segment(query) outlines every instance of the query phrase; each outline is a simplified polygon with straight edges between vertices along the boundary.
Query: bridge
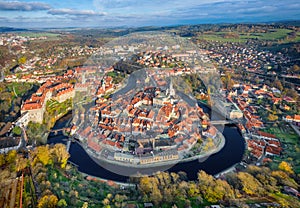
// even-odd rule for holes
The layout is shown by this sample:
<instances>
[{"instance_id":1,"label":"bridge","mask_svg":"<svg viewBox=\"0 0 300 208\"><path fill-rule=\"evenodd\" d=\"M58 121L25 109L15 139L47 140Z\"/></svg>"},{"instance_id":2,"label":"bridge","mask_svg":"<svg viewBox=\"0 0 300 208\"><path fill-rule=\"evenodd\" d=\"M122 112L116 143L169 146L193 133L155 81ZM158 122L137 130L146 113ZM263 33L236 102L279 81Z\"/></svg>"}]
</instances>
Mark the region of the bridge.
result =
<instances>
[{"instance_id":1,"label":"bridge","mask_svg":"<svg viewBox=\"0 0 300 208\"><path fill-rule=\"evenodd\" d=\"M67 142L66 149L68 152L69 152L71 144L71 138L69 138Z\"/></svg>"},{"instance_id":2,"label":"bridge","mask_svg":"<svg viewBox=\"0 0 300 208\"><path fill-rule=\"evenodd\" d=\"M66 128L62 128L58 129L53 129L49 131L50 133L53 132L56 136L59 131L64 131L65 129Z\"/></svg>"}]
</instances>

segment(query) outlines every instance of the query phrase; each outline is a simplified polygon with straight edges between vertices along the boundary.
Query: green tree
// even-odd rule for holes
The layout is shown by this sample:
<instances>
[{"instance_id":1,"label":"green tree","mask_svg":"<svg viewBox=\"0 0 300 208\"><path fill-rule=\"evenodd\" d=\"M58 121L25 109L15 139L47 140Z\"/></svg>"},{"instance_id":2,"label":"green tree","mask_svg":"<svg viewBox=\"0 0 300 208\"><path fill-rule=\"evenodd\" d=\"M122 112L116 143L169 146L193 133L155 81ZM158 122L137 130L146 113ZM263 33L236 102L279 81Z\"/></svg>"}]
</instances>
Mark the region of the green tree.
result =
<instances>
[{"instance_id":1,"label":"green tree","mask_svg":"<svg viewBox=\"0 0 300 208\"><path fill-rule=\"evenodd\" d=\"M15 126L12 131L15 135L21 135L21 131L22 131L20 127L19 126Z\"/></svg>"},{"instance_id":2,"label":"green tree","mask_svg":"<svg viewBox=\"0 0 300 208\"><path fill-rule=\"evenodd\" d=\"M66 203L65 199L60 199L57 204L58 207L67 207L67 201Z\"/></svg>"}]
</instances>

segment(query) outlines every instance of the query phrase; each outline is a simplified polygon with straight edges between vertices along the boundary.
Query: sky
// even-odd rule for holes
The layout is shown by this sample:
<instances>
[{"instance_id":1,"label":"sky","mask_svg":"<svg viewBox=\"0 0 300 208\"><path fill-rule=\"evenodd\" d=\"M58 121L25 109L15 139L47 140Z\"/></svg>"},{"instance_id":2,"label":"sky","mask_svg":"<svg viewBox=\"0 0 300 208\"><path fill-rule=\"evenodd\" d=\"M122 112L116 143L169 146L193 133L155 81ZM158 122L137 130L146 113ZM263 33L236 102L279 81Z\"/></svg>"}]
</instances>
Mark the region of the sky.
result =
<instances>
[{"instance_id":1,"label":"sky","mask_svg":"<svg viewBox=\"0 0 300 208\"><path fill-rule=\"evenodd\" d=\"M243 23L272 22L286 20L300 20L300 0L84 0L80 1L62 0L0 0L0 27L37 28L83 27L114 27L125 26L129 27L148 26L160 26L190 24L215 23Z\"/></svg>"}]
</instances>

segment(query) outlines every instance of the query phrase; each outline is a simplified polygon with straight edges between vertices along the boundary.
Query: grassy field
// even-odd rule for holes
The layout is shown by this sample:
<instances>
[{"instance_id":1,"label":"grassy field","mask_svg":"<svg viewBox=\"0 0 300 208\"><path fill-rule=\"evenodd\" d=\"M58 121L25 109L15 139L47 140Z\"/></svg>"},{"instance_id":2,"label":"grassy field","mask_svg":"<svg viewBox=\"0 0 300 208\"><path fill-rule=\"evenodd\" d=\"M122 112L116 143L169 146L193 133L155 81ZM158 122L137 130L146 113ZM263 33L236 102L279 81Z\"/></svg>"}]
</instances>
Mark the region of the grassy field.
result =
<instances>
[{"instance_id":1,"label":"grassy field","mask_svg":"<svg viewBox=\"0 0 300 208\"><path fill-rule=\"evenodd\" d=\"M298 42L300 41L300 32L297 32L297 34L296 38L292 39L287 39L287 38L289 34L290 33L294 31L287 29L275 29L271 31L266 33L248 33L228 32L219 32L207 34L204 34L198 37L202 39L210 41L229 42L238 42L242 43L248 41L246 40L252 39L266 41L277 41L282 40L283 43ZM234 37L230 37L230 34L233 34L237 36L236 38ZM228 36L229 37L224 37L224 36Z\"/></svg>"},{"instance_id":2,"label":"grassy field","mask_svg":"<svg viewBox=\"0 0 300 208\"><path fill-rule=\"evenodd\" d=\"M270 127L263 130L264 131L268 133L274 134L278 138L282 141L280 142L288 143L294 145L299 144L299 138L295 131L287 124L283 125L285 126L274 127Z\"/></svg>"},{"instance_id":3,"label":"grassy field","mask_svg":"<svg viewBox=\"0 0 300 208\"><path fill-rule=\"evenodd\" d=\"M20 35L20 36L33 38L46 37L50 38L51 37L57 37L61 35L56 33L40 32L23 32L18 34Z\"/></svg>"}]
</instances>

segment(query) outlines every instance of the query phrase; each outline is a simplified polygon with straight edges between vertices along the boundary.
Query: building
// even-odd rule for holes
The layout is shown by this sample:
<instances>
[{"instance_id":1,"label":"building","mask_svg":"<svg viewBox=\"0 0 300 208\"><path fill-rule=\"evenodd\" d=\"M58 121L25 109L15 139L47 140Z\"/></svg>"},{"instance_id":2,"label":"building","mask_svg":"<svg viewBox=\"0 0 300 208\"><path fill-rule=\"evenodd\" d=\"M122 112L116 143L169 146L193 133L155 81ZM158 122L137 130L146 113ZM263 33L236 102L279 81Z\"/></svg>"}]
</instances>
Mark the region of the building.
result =
<instances>
[{"instance_id":1,"label":"building","mask_svg":"<svg viewBox=\"0 0 300 208\"><path fill-rule=\"evenodd\" d=\"M51 98L52 92L49 90L45 90L41 95L37 93L33 94L30 99L26 100L23 104L21 108L21 114L23 114L28 111L28 115L27 122L31 121L39 123L42 123L43 121L43 117L46 107L46 105L47 101Z\"/></svg>"},{"instance_id":2,"label":"building","mask_svg":"<svg viewBox=\"0 0 300 208\"><path fill-rule=\"evenodd\" d=\"M140 164L146 164L160 162L175 160L179 159L179 156L177 151L175 150L171 150L167 151L161 152L155 155L154 154L150 156L141 157L140 160Z\"/></svg>"},{"instance_id":3,"label":"building","mask_svg":"<svg viewBox=\"0 0 300 208\"><path fill-rule=\"evenodd\" d=\"M12 150L16 150L20 148L22 143L21 137L1 137L0 140L0 154L6 153Z\"/></svg>"},{"instance_id":4,"label":"building","mask_svg":"<svg viewBox=\"0 0 300 208\"><path fill-rule=\"evenodd\" d=\"M135 165L138 161L138 158L135 158L134 155L128 154L117 152L115 152L114 155L114 159L117 161L127 162L130 163L135 163Z\"/></svg>"},{"instance_id":5,"label":"building","mask_svg":"<svg viewBox=\"0 0 300 208\"><path fill-rule=\"evenodd\" d=\"M55 100L56 100L61 103L67 100L67 99L74 98L75 96L75 91L73 87L69 87L69 88L64 89L57 93L55 97L52 98Z\"/></svg>"},{"instance_id":6,"label":"building","mask_svg":"<svg viewBox=\"0 0 300 208\"><path fill-rule=\"evenodd\" d=\"M48 81L47 81L38 89L36 93L33 94L30 98L31 99L26 100L21 107L21 113L22 115L27 112L28 116L26 121L27 125L29 121L32 121L38 123L42 123L43 121L43 116L46 109L46 102L52 98L58 101L59 102L63 102L70 98L73 98L75 95L75 91L73 85L68 83L62 83L58 84L54 82Z\"/></svg>"},{"instance_id":7,"label":"building","mask_svg":"<svg viewBox=\"0 0 300 208\"><path fill-rule=\"evenodd\" d=\"M229 118L232 119L239 119L243 117L243 112L239 110L232 110L231 112L230 110Z\"/></svg>"}]
</instances>

